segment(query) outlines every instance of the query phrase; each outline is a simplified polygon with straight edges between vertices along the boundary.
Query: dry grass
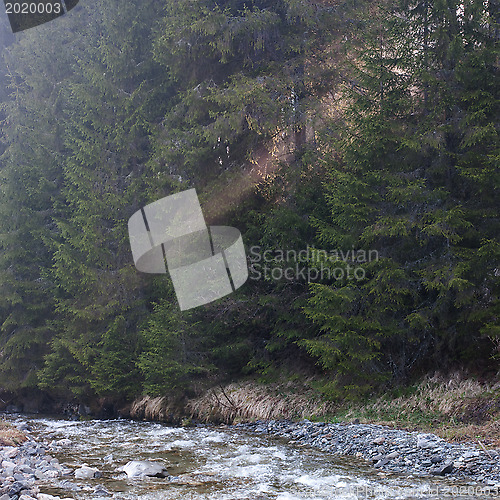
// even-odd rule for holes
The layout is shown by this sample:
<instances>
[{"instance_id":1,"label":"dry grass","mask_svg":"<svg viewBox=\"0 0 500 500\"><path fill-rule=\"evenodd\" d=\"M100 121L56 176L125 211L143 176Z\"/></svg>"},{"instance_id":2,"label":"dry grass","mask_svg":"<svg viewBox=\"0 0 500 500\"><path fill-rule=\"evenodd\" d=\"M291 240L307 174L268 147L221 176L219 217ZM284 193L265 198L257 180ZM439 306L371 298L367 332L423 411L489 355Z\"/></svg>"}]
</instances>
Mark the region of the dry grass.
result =
<instances>
[{"instance_id":1,"label":"dry grass","mask_svg":"<svg viewBox=\"0 0 500 500\"><path fill-rule=\"evenodd\" d=\"M187 408L193 418L209 422L222 422L229 423L262 419L303 419L334 421L352 421L356 419L363 423L375 423L403 429L433 432L449 441L473 441L487 447L500 447L500 380L483 383L458 373L448 378L438 374L425 378L420 384L404 389L405 394L388 394L357 403L334 404L323 400L307 381L302 384L293 383L264 385L253 382L243 382L213 389L188 402Z\"/></svg>"},{"instance_id":2,"label":"dry grass","mask_svg":"<svg viewBox=\"0 0 500 500\"><path fill-rule=\"evenodd\" d=\"M6 422L0 420L0 446L17 446L21 444L27 440L27 436L22 432L17 429Z\"/></svg>"},{"instance_id":3,"label":"dry grass","mask_svg":"<svg viewBox=\"0 0 500 500\"><path fill-rule=\"evenodd\" d=\"M145 397L133 402L130 417L138 419L181 422L187 416L200 421L216 423L232 423L243 421L281 419L304 419L340 422L348 422L357 419L362 423L380 424L402 429L432 432L449 441L472 441L484 446L500 448L500 377L486 384L460 374L447 377L437 374L422 380L419 384L390 393L361 402L334 403L326 401L314 387L315 380L267 384L260 384L254 381L241 382L210 389L199 396L188 401L173 401L166 397L158 398Z\"/></svg>"},{"instance_id":4,"label":"dry grass","mask_svg":"<svg viewBox=\"0 0 500 500\"><path fill-rule=\"evenodd\" d=\"M432 377L428 377L412 389L411 394L394 397L386 395L361 404L352 405L337 412L337 416L347 420L358 418L361 422L374 423L417 430L431 431L450 441L476 441L489 446L500 447L500 382L481 383L457 373L451 377L446 378L438 374Z\"/></svg>"},{"instance_id":5,"label":"dry grass","mask_svg":"<svg viewBox=\"0 0 500 500\"><path fill-rule=\"evenodd\" d=\"M155 397L145 396L134 401L131 406L129 416L136 420L156 421L165 422L172 422L180 421L184 413L181 405L178 401L172 400L164 396L162 397Z\"/></svg>"},{"instance_id":6,"label":"dry grass","mask_svg":"<svg viewBox=\"0 0 500 500\"><path fill-rule=\"evenodd\" d=\"M231 423L237 421L280 419L320 418L326 416L332 412L333 406L324 401L306 385L300 387L293 383L281 384L271 384L263 385L253 382L242 382L212 389L201 396L189 402L188 406L193 418L199 419L203 421Z\"/></svg>"}]
</instances>

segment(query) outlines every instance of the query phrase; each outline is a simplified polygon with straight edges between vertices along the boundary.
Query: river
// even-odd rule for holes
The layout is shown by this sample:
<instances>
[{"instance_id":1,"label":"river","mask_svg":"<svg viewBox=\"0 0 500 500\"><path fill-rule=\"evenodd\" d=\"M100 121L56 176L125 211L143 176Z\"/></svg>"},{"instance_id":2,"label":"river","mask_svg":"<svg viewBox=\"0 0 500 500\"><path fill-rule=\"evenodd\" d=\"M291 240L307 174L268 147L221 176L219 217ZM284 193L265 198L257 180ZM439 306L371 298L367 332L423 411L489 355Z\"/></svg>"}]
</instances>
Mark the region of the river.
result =
<instances>
[{"instance_id":1,"label":"river","mask_svg":"<svg viewBox=\"0 0 500 500\"><path fill-rule=\"evenodd\" d=\"M443 479L411 477L382 473L360 461L290 444L281 439L247 433L231 427L202 426L189 428L176 428L156 423L134 422L124 420L75 422L51 418L31 418L22 416L8 418L14 423L27 422L36 437L46 442L70 440L71 444L52 454L63 464L74 469L84 464L98 468L103 474L101 479L79 480L71 477L40 484L41 492L84 500L96 498L95 489L101 485L117 499L171 500L319 500L396 499L400 500L421 499L492 499L496 497L481 495L479 486L469 488L469 494L464 494L465 487ZM144 480L130 480L117 469L131 460L154 460L164 464L174 479L148 478ZM81 489L72 492L70 484Z\"/></svg>"}]
</instances>

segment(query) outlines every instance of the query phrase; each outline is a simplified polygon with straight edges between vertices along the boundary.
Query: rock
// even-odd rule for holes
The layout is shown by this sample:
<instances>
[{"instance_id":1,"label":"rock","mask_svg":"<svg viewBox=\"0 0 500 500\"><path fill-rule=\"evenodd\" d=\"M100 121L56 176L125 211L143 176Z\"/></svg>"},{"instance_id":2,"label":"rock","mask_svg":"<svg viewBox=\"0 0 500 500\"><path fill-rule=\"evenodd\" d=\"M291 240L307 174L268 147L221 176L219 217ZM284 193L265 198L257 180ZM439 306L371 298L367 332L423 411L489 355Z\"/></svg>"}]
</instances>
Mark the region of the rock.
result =
<instances>
[{"instance_id":1,"label":"rock","mask_svg":"<svg viewBox=\"0 0 500 500\"><path fill-rule=\"evenodd\" d=\"M62 439L54 443L58 446L64 446L62 447L70 446L72 445L72 441L68 439Z\"/></svg>"},{"instance_id":2,"label":"rock","mask_svg":"<svg viewBox=\"0 0 500 500\"><path fill-rule=\"evenodd\" d=\"M154 477L158 477L163 478L168 477L168 472L162 464L156 462L146 461L129 461L123 468L123 472L125 472L129 478L140 478L145 476Z\"/></svg>"},{"instance_id":3,"label":"rock","mask_svg":"<svg viewBox=\"0 0 500 500\"><path fill-rule=\"evenodd\" d=\"M431 434L419 434L417 437L417 447L423 449L437 448L438 444L435 440L436 438L437 437Z\"/></svg>"},{"instance_id":4,"label":"rock","mask_svg":"<svg viewBox=\"0 0 500 500\"><path fill-rule=\"evenodd\" d=\"M19 500L36 500L33 497L25 494L22 494L19 498Z\"/></svg>"},{"instance_id":5,"label":"rock","mask_svg":"<svg viewBox=\"0 0 500 500\"><path fill-rule=\"evenodd\" d=\"M1 464L1 466L4 470L7 469L14 469L16 466L16 464L12 462L4 460Z\"/></svg>"},{"instance_id":6,"label":"rock","mask_svg":"<svg viewBox=\"0 0 500 500\"><path fill-rule=\"evenodd\" d=\"M384 436L380 436L376 438L372 441L372 444L381 445L385 442L386 438Z\"/></svg>"},{"instance_id":7,"label":"rock","mask_svg":"<svg viewBox=\"0 0 500 500\"><path fill-rule=\"evenodd\" d=\"M0 496L0 500L10 500L10 496L8 494L4 494Z\"/></svg>"},{"instance_id":8,"label":"rock","mask_svg":"<svg viewBox=\"0 0 500 500\"><path fill-rule=\"evenodd\" d=\"M452 472L453 470L453 463L449 462L448 462L444 464L444 465L436 467L431 470L432 475L438 475L443 476Z\"/></svg>"},{"instance_id":9,"label":"rock","mask_svg":"<svg viewBox=\"0 0 500 500\"><path fill-rule=\"evenodd\" d=\"M67 481L63 481L60 483L60 487L71 491L81 491L82 489L81 487L71 482L66 480Z\"/></svg>"},{"instance_id":10,"label":"rock","mask_svg":"<svg viewBox=\"0 0 500 500\"><path fill-rule=\"evenodd\" d=\"M101 497L109 497L113 496L112 494L103 487L99 486L94 491L94 495Z\"/></svg>"},{"instance_id":11,"label":"rock","mask_svg":"<svg viewBox=\"0 0 500 500\"><path fill-rule=\"evenodd\" d=\"M50 478L54 479L60 476L60 473L56 470L47 470L44 474L45 478ZM93 476L96 477L101 477L99 476Z\"/></svg>"},{"instance_id":12,"label":"rock","mask_svg":"<svg viewBox=\"0 0 500 500\"><path fill-rule=\"evenodd\" d=\"M90 479L103 477L101 473L98 469L86 466L82 466L81 468L76 470L75 473L75 478L78 479Z\"/></svg>"},{"instance_id":13,"label":"rock","mask_svg":"<svg viewBox=\"0 0 500 500\"><path fill-rule=\"evenodd\" d=\"M28 474L34 474L34 470L29 466L27 465L22 465L17 468L23 473Z\"/></svg>"},{"instance_id":14,"label":"rock","mask_svg":"<svg viewBox=\"0 0 500 500\"><path fill-rule=\"evenodd\" d=\"M13 459L17 457L19 453L19 449L18 448L10 447L5 447L3 451L3 456L7 459Z\"/></svg>"},{"instance_id":15,"label":"rock","mask_svg":"<svg viewBox=\"0 0 500 500\"><path fill-rule=\"evenodd\" d=\"M43 480L47 478L44 472L40 471L41 470L36 470L34 476L35 474L35 478L39 480Z\"/></svg>"}]
</instances>

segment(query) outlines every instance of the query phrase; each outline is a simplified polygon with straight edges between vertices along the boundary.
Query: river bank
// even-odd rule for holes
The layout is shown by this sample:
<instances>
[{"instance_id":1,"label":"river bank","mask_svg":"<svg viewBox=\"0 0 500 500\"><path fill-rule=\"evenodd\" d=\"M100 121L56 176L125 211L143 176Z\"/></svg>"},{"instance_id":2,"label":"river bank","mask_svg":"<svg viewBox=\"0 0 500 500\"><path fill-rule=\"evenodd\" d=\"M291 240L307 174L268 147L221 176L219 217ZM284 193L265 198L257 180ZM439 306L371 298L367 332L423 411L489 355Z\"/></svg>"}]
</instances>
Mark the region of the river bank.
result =
<instances>
[{"instance_id":1,"label":"river bank","mask_svg":"<svg viewBox=\"0 0 500 500\"><path fill-rule=\"evenodd\" d=\"M0 433L0 500L50 500L50 496L40 493L40 487L53 479L69 475L74 471L61 465L58 460L49 454L50 446L46 443L40 442L30 435L30 428L25 423L18 428L2 423ZM6 436L16 436L7 443Z\"/></svg>"},{"instance_id":2,"label":"river bank","mask_svg":"<svg viewBox=\"0 0 500 500\"><path fill-rule=\"evenodd\" d=\"M56 398L46 393L33 391L19 394L0 393L0 412L61 415L66 418L76 420L88 418L106 419L119 418L166 423L172 425L187 425L191 422L226 424L264 420L307 420L337 423L358 421L363 424L374 424L383 425L396 429L433 433L449 442L474 442L477 446L495 449L500 447L500 374L482 381L462 373L456 373L448 376L437 374L423 378L420 382L359 400L334 402L327 400L317 388L318 380L305 377L300 381L295 377L284 376L284 381L263 383L251 379L197 390L194 396L141 396L132 401L115 400L110 397L81 401Z\"/></svg>"},{"instance_id":3,"label":"river bank","mask_svg":"<svg viewBox=\"0 0 500 500\"><path fill-rule=\"evenodd\" d=\"M240 429L287 439L292 444L305 447L314 447L326 452L342 456L352 456L365 460L379 470L414 476L446 476L472 484L482 484L487 487L489 494L500 496L500 450L483 450L471 444L451 444L431 433L408 432L378 425L368 424L329 424L322 422L311 422L306 420L299 422L275 421L263 421L235 424Z\"/></svg>"},{"instance_id":4,"label":"river bank","mask_svg":"<svg viewBox=\"0 0 500 500\"><path fill-rule=\"evenodd\" d=\"M432 433L450 442L473 442L479 447L490 449L500 448L500 380L498 376L487 381L480 381L457 373L450 376L437 375L426 377L413 385L361 400L334 402L326 400L314 386L316 381L311 380L263 384L253 380L249 380L211 388L192 398L182 401L175 401L166 397L141 397L122 410L122 416L138 420L155 421L179 424L183 422L223 423L228 424L249 422L259 420L291 420L296 421L304 419L329 423L346 423L355 422L382 425L395 429Z\"/></svg>"}]
</instances>

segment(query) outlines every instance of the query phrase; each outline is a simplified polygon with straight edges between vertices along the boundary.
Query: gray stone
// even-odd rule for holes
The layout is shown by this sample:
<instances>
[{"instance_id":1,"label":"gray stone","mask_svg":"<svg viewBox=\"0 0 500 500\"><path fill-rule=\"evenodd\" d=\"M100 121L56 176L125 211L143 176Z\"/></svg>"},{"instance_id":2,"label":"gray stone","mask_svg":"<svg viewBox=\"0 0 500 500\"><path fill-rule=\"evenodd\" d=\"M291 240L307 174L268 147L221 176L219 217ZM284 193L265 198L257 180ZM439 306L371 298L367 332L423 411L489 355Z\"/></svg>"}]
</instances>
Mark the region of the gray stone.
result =
<instances>
[{"instance_id":1,"label":"gray stone","mask_svg":"<svg viewBox=\"0 0 500 500\"><path fill-rule=\"evenodd\" d=\"M123 468L123 472L125 472L129 478L140 478L145 476L154 477L158 477L163 478L168 477L168 472L162 464L156 462L146 461L129 461Z\"/></svg>"},{"instance_id":2,"label":"gray stone","mask_svg":"<svg viewBox=\"0 0 500 500\"><path fill-rule=\"evenodd\" d=\"M452 472L454 467L452 462L448 462L444 464L444 465L433 468L431 471L432 474L437 475L443 476Z\"/></svg>"},{"instance_id":3,"label":"gray stone","mask_svg":"<svg viewBox=\"0 0 500 500\"><path fill-rule=\"evenodd\" d=\"M81 491L82 488L79 486L69 481L62 481L60 484L61 487L68 490L73 491Z\"/></svg>"},{"instance_id":4,"label":"gray stone","mask_svg":"<svg viewBox=\"0 0 500 500\"><path fill-rule=\"evenodd\" d=\"M383 458L375 464L375 467L379 468L384 466L389 463L389 460L387 458Z\"/></svg>"},{"instance_id":5,"label":"gray stone","mask_svg":"<svg viewBox=\"0 0 500 500\"><path fill-rule=\"evenodd\" d=\"M16 464L10 461L4 460L1 464L2 469L6 470L7 469L14 469L16 466Z\"/></svg>"},{"instance_id":6,"label":"gray stone","mask_svg":"<svg viewBox=\"0 0 500 500\"><path fill-rule=\"evenodd\" d=\"M423 449L427 449L436 448L439 444L435 441L436 437L436 436L429 434L421 434L417 436L417 448Z\"/></svg>"},{"instance_id":7,"label":"gray stone","mask_svg":"<svg viewBox=\"0 0 500 500\"><path fill-rule=\"evenodd\" d=\"M33 474L34 472L34 470L30 467L27 465L22 465L18 467L19 471L26 474Z\"/></svg>"},{"instance_id":8,"label":"gray stone","mask_svg":"<svg viewBox=\"0 0 500 500\"><path fill-rule=\"evenodd\" d=\"M68 439L62 439L54 443L58 446L62 446L65 447L70 446L72 445L72 441Z\"/></svg>"},{"instance_id":9,"label":"gray stone","mask_svg":"<svg viewBox=\"0 0 500 500\"><path fill-rule=\"evenodd\" d=\"M112 494L103 487L99 486L94 491L94 495L96 495L100 497L109 497L113 496Z\"/></svg>"},{"instance_id":10,"label":"gray stone","mask_svg":"<svg viewBox=\"0 0 500 500\"><path fill-rule=\"evenodd\" d=\"M102 475L98 469L86 466L82 466L81 468L76 470L75 473L75 478L80 479L89 479L102 477Z\"/></svg>"},{"instance_id":11,"label":"gray stone","mask_svg":"<svg viewBox=\"0 0 500 500\"><path fill-rule=\"evenodd\" d=\"M34 476L35 474L35 478L39 480L43 480L47 478L47 477L44 472L40 470L36 470Z\"/></svg>"},{"instance_id":12,"label":"gray stone","mask_svg":"<svg viewBox=\"0 0 500 500\"><path fill-rule=\"evenodd\" d=\"M10 486L8 493L11 497L18 494L24 487L24 485L17 481Z\"/></svg>"},{"instance_id":13,"label":"gray stone","mask_svg":"<svg viewBox=\"0 0 500 500\"><path fill-rule=\"evenodd\" d=\"M3 456L7 459L13 459L17 457L19 453L19 449L14 447L8 447L3 449Z\"/></svg>"}]
</instances>

